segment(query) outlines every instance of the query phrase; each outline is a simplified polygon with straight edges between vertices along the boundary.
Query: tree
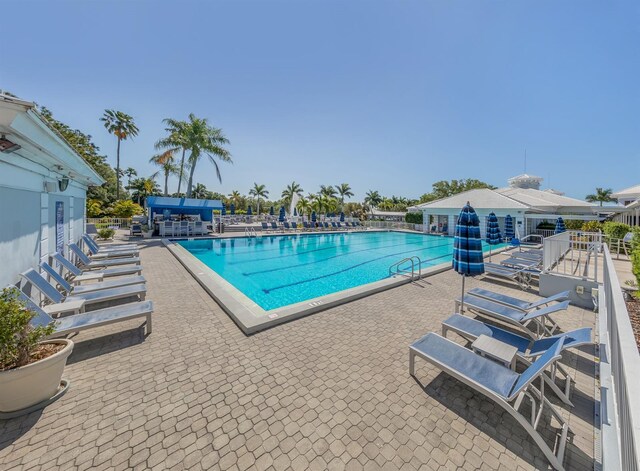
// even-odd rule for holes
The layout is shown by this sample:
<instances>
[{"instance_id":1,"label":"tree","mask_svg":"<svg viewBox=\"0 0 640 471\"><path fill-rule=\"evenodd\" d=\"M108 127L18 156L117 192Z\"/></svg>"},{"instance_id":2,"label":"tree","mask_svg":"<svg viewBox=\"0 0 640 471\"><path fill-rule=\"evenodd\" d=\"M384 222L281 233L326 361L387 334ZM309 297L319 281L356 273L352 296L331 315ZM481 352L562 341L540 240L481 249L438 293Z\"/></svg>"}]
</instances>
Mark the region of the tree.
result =
<instances>
[{"instance_id":1,"label":"tree","mask_svg":"<svg viewBox=\"0 0 640 471\"><path fill-rule=\"evenodd\" d=\"M282 193L281 196L283 199L283 205L286 207L290 206L292 200L295 195L301 196L303 192L302 186L294 181L288 185Z\"/></svg>"},{"instance_id":2,"label":"tree","mask_svg":"<svg viewBox=\"0 0 640 471\"><path fill-rule=\"evenodd\" d=\"M378 206L381 210L386 211L390 211L394 208L394 204L392 200L388 198L383 198L381 202L380 202Z\"/></svg>"},{"instance_id":3,"label":"tree","mask_svg":"<svg viewBox=\"0 0 640 471\"><path fill-rule=\"evenodd\" d=\"M88 218L97 218L102 216L104 212L101 202L99 200L91 199L87 199L86 212Z\"/></svg>"},{"instance_id":4,"label":"tree","mask_svg":"<svg viewBox=\"0 0 640 471\"><path fill-rule=\"evenodd\" d=\"M127 184L127 188L130 186L131 180L133 176L137 176L137 172L134 168L130 167L128 167L123 173L124 176L127 176L128 180Z\"/></svg>"},{"instance_id":5,"label":"tree","mask_svg":"<svg viewBox=\"0 0 640 471\"><path fill-rule=\"evenodd\" d=\"M155 179L162 170L164 177L164 196L168 196L168 179L170 175L178 175L178 168L174 162L173 150L170 149L160 154L151 157L150 162L160 167L159 171L154 173L150 178Z\"/></svg>"},{"instance_id":6,"label":"tree","mask_svg":"<svg viewBox=\"0 0 640 471\"><path fill-rule=\"evenodd\" d=\"M353 196L355 196L354 195L349 184L345 183L341 183L341 184L334 186L337 191L337 192L340 197L341 205L341 210L344 210L345 198L349 198Z\"/></svg>"},{"instance_id":7,"label":"tree","mask_svg":"<svg viewBox=\"0 0 640 471\"><path fill-rule=\"evenodd\" d=\"M249 194L257 199L257 209L256 214L259 215L260 213L260 198L264 198L266 199L269 193L264 184L258 184L254 182L254 186L250 189Z\"/></svg>"},{"instance_id":8,"label":"tree","mask_svg":"<svg viewBox=\"0 0 640 471\"><path fill-rule=\"evenodd\" d=\"M337 196L337 192L335 188L334 187L330 185L326 186L324 185L320 185L320 189L319 193L324 196L330 198L334 198Z\"/></svg>"},{"instance_id":9,"label":"tree","mask_svg":"<svg viewBox=\"0 0 640 471\"><path fill-rule=\"evenodd\" d=\"M184 165L188 142L187 141L187 132L188 122L167 118L162 121L166 124L165 130L168 134L168 136L157 141L154 147L158 150L172 150L174 153L181 149L181 155L178 178L178 188L177 193L180 193L181 185L184 178Z\"/></svg>"},{"instance_id":10,"label":"tree","mask_svg":"<svg viewBox=\"0 0 640 471\"><path fill-rule=\"evenodd\" d=\"M382 201L382 198L378 191L372 190L370 190L366 193L364 201L370 208L371 213L373 214L373 209L379 205Z\"/></svg>"},{"instance_id":11,"label":"tree","mask_svg":"<svg viewBox=\"0 0 640 471\"><path fill-rule=\"evenodd\" d=\"M200 159L204 154L208 157L210 162L215 166L217 178L221 183L221 177L220 170L215 158L225 162L232 162L230 152L223 146L230 142L224 135L221 129L210 126L206 118L197 118L194 114L190 114L189 119L184 130L184 147L190 151L190 155L188 161L190 170L186 193L188 198L191 196L194 173Z\"/></svg>"},{"instance_id":12,"label":"tree","mask_svg":"<svg viewBox=\"0 0 640 471\"><path fill-rule=\"evenodd\" d=\"M617 200L611 196L614 190L610 189L605 189L598 187L595 194L590 194L585 197L586 201L591 203L598 202L600 206L603 206L603 203L612 202L616 202Z\"/></svg>"},{"instance_id":13,"label":"tree","mask_svg":"<svg viewBox=\"0 0 640 471\"><path fill-rule=\"evenodd\" d=\"M206 186L205 185L200 183L196 183L194 186L192 193L192 197L196 199L211 199L210 196L211 192L207 190Z\"/></svg>"},{"instance_id":14,"label":"tree","mask_svg":"<svg viewBox=\"0 0 640 471\"><path fill-rule=\"evenodd\" d=\"M157 183L154 179L150 177L151 178L137 178L133 180L130 186L134 190L132 194L132 199L136 201L140 205L144 205L147 196L156 196L161 194L160 188Z\"/></svg>"},{"instance_id":15,"label":"tree","mask_svg":"<svg viewBox=\"0 0 640 471\"><path fill-rule=\"evenodd\" d=\"M114 217L121 218L130 218L134 215L140 214L144 214L144 209L139 205L130 200L118 200L114 205L112 209L112 213Z\"/></svg>"},{"instance_id":16,"label":"tree","mask_svg":"<svg viewBox=\"0 0 640 471\"><path fill-rule=\"evenodd\" d=\"M132 117L129 115L120 111L112 110L107 109L100 119L109 133L115 135L117 138L117 148L116 171L117 180L116 193L116 199L119 199L120 179L120 153L121 141L138 135L139 130L135 124Z\"/></svg>"},{"instance_id":17,"label":"tree","mask_svg":"<svg viewBox=\"0 0 640 471\"><path fill-rule=\"evenodd\" d=\"M311 211L311 206L309 201L303 197L301 197L298 202L297 206L296 206L301 216L302 215L306 214L310 215Z\"/></svg>"},{"instance_id":18,"label":"tree","mask_svg":"<svg viewBox=\"0 0 640 471\"><path fill-rule=\"evenodd\" d=\"M233 203L236 208L238 208L239 207L241 203L243 198L241 194L236 190L235 190L230 194L228 199L229 203Z\"/></svg>"}]
</instances>

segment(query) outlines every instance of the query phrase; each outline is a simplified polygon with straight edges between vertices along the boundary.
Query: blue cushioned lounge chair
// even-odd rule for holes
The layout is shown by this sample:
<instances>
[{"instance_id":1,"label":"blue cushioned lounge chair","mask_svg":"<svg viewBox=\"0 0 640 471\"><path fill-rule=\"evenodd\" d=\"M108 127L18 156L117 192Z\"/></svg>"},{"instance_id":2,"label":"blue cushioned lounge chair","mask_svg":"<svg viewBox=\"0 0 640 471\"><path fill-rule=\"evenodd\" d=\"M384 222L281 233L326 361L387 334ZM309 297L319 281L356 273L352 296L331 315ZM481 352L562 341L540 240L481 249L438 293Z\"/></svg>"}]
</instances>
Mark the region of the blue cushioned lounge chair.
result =
<instances>
[{"instance_id":1,"label":"blue cushioned lounge chair","mask_svg":"<svg viewBox=\"0 0 640 471\"><path fill-rule=\"evenodd\" d=\"M557 470L564 470L563 461L569 428L568 423L546 398L544 392L545 381L542 376L544 372L560 359L564 337L556 339L521 375L511 369L479 355L472 351L434 333L430 333L410 346L409 372L415 378L415 356L420 357L488 398L506 410L526 431L530 435L552 465ZM545 407L560 424L559 437L555 451L549 446L537 429ZM531 401L531 412L525 417L519 410L525 398ZM540 377L540 388L536 388L533 382Z\"/></svg>"}]
</instances>

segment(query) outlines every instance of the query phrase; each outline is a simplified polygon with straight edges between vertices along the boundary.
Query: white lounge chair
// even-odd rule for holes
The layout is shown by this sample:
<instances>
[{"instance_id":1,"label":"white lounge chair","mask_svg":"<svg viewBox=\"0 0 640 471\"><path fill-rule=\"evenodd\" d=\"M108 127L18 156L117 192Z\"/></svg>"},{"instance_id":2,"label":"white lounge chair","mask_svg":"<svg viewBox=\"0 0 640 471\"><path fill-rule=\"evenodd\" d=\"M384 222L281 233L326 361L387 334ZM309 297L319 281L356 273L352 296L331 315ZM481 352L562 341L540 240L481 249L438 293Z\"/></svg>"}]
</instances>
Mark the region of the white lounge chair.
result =
<instances>
[{"instance_id":1,"label":"white lounge chair","mask_svg":"<svg viewBox=\"0 0 640 471\"><path fill-rule=\"evenodd\" d=\"M71 242L68 246L71 251L76 256L82 267L91 268L106 268L121 265L133 264L140 265L140 257L105 259L94 260L90 258L75 244Z\"/></svg>"},{"instance_id":2,"label":"white lounge chair","mask_svg":"<svg viewBox=\"0 0 640 471\"><path fill-rule=\"evenodd\" d=\"M518 298L505 295L481 288L474 288L466 293L470 295L486 299L517 309L524 311L530 311L530 310L545 306L554 302L560 302L569 300L570 291L564 291L548 297L539 299L532 302L522 300Z\"/></svg>"},{"instance_id":3,"label":"white lounge chair","mask_svg":"<svg viewBox=\"0 0 640 471\"><path fill-rule=\"evenodd\" d=\"M70 296L65 296L61 293L33 268L21 273L22 277L39 291L54 306L49 306L47 310L58 313L69 312L80 312L84 310L85 306L97 303L138 296L141 302L145 299L146 293L146 286L143 284L139 284L107 289L99 291Z\"/></svg>"},{"instance_id":4,"label":"white lounge chair","mask_svg":"<svg viewBox=\"0 0 640 471\"><path fill-rule=\"evenodd\" d=\"M79 284L85 281L102 281L104 278L135 274L140 275L142 271L142 265L133 265L120 267L116 267L103 270L88 270L84 271L73 264L70 260L66 258L60 253L53 254L53 260L61 264L63 268L67 270L69 281L73 284Z\"/></svg>"},{"instance_id":5,"label":"white lounge chair","mask_svg":"<svg viewBox=\"0 0 640 471\"><path fill-rule=\"evenodd\" d=\"M87 236L83 236L83 240L87 248L92 259L111 258L130 257L139 255L139 249L137 248L118 249L108 248L101 248Z\"/></svg>"},{"instance_id":6,"label":"white lounge chair","mask_svg":"<svg viewBox=\"0 0 640 471\"><path fill-rule=\"evenodd\" d=\"M591 328L582 328L569 332L535 340L527 338L493 325L486 324L478 320L458 314L454 314L442 323L442 336L447 337L447 332L452 331L472 342L482 335L492 338L518 349L517 355L521 362L529 366L532 358L536 358L545 353L550 346L560 337L565 337L562 349L574 348L591 343ZM550 373L550 377L545 375L544 379L559 398L568 405L573 406L570 400L571 378L567 371L557 362ZM564 379L564 391L557 386L555 379L558 371Z\"/></svg>"},{"instance_id":7,"label":"white lounge chair","mask_svg":"<svg viewBox=\"0 0 640 471\"><path fill-rule=\"evenodd\" d=\"M19 299L25 303L27 308L36 312L36 316L32 319L31 323L36 326L44 326L54 322L56 331L49 338L58 337L81 331L103 326L118 322L126 321L142 317L146 318L145 326L147 335L152 332L152 321L153 305L152 301L145 301L125 304L78 314L57 319L54 319L23 292L18 290ZM14 286L8 286L12 288L18 289Z\"/></svg>"},{"instance_id":8,"label":"white lounge chair","mask_svg":"<svg viewBox=\"0 0 640 471\"><path fill-rule=\"evenodd\" d=\"M511 307L505 305L491 300L467 294L464 297L464 308L472 312L499 320L525 331L531 338L537 339L543 336L548 336L553 335L558 326L549 316L552 314L567 310L570 301L563 301L553 305L531 310L525 311ZM455 302L455 312L458 313L462 303L459 297ZM528 328L532 323L535 327L535 333Z\"/></svg>"},{"instance_id":9,"label":"white lounge chair","mask_svg":"<svg viewBox=\"0 0 640 471\"><path fill-rule=\"evenodd\" d=\"M545 382L543 376L545 370L553 366L560 358L564 337L555 340L544 353L520 375L514 371L434 333L430 333L410 346L409 373L415 377L415 356L420 357L487 397L507 411L527 431L555 469L564 470L563 461L569 428L568 423L546 398L544 392ZM555 453L547 443L537 429L545 408L549 410L553 416L560 424L559 438ZM531 417L525 417L519 410L525 397L531 401ZM536 388L533 382L540 377L540 389Z\"/></svg>"},{"instance_id":10,"label":"white lounge chair","mask_svg":"<svg viewBox=\"0 0 640 471\"><path fill-rule=\"evenodd\" d=\"M93 246L97 250L115 251L130 250L136 250L140 247L135 243L125 243L121 244L111 243L106 244L98 245L95 241L89 234L85 233L82 237L83 241Z\"/></svg>"},{"instance_id":11,"label":"white lounge chair","mask_svg":"<svg viewBox=\"0 0 640 471\"><path fill-rule=\"evenodd\" d=\"M147 283L143 276L132 276L115 278L108 281L101 282L97 282L82 286L74 286L68 282L65 278L46 262L42 262L40 266L50 277L49 284L53 279L58 286L56 287L66 293L66 295L71 296L124 286Z\"/></svg>"}]
</instances>

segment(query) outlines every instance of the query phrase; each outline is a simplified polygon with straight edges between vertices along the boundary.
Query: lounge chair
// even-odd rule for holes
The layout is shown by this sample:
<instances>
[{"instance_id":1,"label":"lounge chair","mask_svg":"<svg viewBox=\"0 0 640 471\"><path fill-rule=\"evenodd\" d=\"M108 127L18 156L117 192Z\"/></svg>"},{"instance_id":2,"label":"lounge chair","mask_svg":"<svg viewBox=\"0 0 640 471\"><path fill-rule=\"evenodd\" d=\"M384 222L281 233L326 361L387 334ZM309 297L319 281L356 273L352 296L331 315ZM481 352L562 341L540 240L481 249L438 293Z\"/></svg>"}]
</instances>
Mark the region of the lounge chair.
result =
<instances>
[{"instance_id":1,"label":"lounge chair","mask_svg":"<svg viewBox=\"0 0 640 471\"><path fill-rule=\"evenodd\" d=\"M513 297L480 288L475 288L467 292L467 294L486 299L502 304L512 308L527 311L548 305L553 302L560 302L568 300L570 292L568 291L564 291L554 295L545 298L541 298L536 301L531 302L522 300L518 298Z\"/></svg>"},{"instance_id":2,"label":"lounge chair","mask_svg":"<svg viewBox=\"0 0 640 471\"><path fill-rule=\"evenodd\" d=\"M542 259L532 260L524 259L514 256L513 256L501 261L500 264L509 267L522 268L534 270L538 269L542 263Z\"/></svg>"},{"instance_id":3,"label":"lounge chair","mask_svg":"<svg viewBox=\"0 0 640 471\"><path fill-rule=\"evenodd\" d=\"M261 228L263 232L270 232L269 228L266 222L261 222Z\"/></svg>"},{"instance_id":4,"label":"lounge chair","mask_svg":"<svg viewBox=\"0 0 640 471\"><path fill-rule=\"evenodd\" d=\"M49 306L45 310L59 313L72 311L77 312L82 311L86 305L90 305L96 303L137 296L143 301L146 295L146 286L143 284L138 284L107 289L99 291L70 296L65 296L61 293L39 273L32 268L20 274L22 277L44 295L45 297L54 306Z\"/></svg>"},{"instance_id":5,"label":"lounge chair","mask_svg":"<svg viewBox=\"0 0 640 471\"><path fill-rule=\"evenodd\" d=\"M140 248L137 243L126 243L120 244L110 243L98 245L92 237L87 233L82 235L83 242L91 244L94 247L96 251L101 250L132 250Z\"/></svg>"},{"instance_id":6,"label":"lounge chair","mask_svg":"<svg viewBox=\"0 0 640 471\"><path fill-rule=\"evenodd\" d=\"M342 224L340 223L342 222L336 222L336 223L338 230L342 230L343 228Z\"/></svg>"},{"instance_id":7,"label":"lounge chair","mask_svg":"<svg viewBox=\"0 0 640 471\"><path fill-rule=\"evenodd\" d=\"M292 222L291 225L291 227L294 232L298 230L298 226L296 222Z\"/></svg>"},{"instance_id":8,"label":"lounge chair","mask_svg":"<svg viewBox=\"0 0 640 471\"><path fill-rule=\"evenodd\" d=\"M105 259L91 260L76 244L72 243L68 245L68 247L78 259L82 266L88 268L106 268L120 265L133 264L140 265L140 257Z\"/></svg>"},{"instance_id":9,"label":"lounge chair","mask_svg":"<svg viewBox=\"0 0 640 471\"><path fill-rule=\"evenodd\" d=\"M73 284L78 284L84 281L100 281L104 278L119 276L136 274L140 275L142 271L142 265L136 265L111 268L99 271L95 270L84 271L77 267L69 260L59 253L55 253L52 258L63 266L68 272L70 276L70 282Z\"/></svg>"},{"instance_id":10,"label":"lounge chair","mask_svg":"<svg viewBox=\"0 0 640 471\"><path fill-rule=\"evenodd\" d=\"M140 224L132 224L130 228L130 236L133 237L142 237L143 233L142 232L142 225Z\"/></svg>"},{"instance_id":11,"label":"lounge chair","mask_svg":"<svg viewBox=\"0 0 640 471\"><path fill-rule=\"evenodd\" d=\"M331 229L335 231L336 229L337 231L338 227L336 223L337 222L331 222Z\"/></svg>"},{"instance_id":12,"label":"lounge chair","mask_svg":"<svg viewBox=\"0 0 640 471\"><path fill-rule=\"evenodd\" d=\"M272 232L277 232L279 229L276 223L275 222L271 222L271 228Z\"/></svg>"},{"instance_id":13,"label":"lounge chair","mask_svg":"<svg viewBox=\"0 0 640 471\"><path fill-rule=\"evenodd\" d=\"M527 291L530 288L532 275L526 269L518 269L498 264L487 262L484 263L485 272L485 276L508 279L517 283L520 288Z\"/></svg>"},{"instance_id":14,"label":"lounge chair","mask_svg":"<svg viewBox=\"0 0 640 471\"><path fill-rule=\"evenodd\" d=\"M517 309L486 299L467 294L464 297L464 307L474 313L482 315L496 319L525 331L534 339L538 339L542 336L551 336L559 326L549 317L552 314L566 310L569 305L569 301L563 301L553 305L527 311ZM459 297L455 302L455 312L458 313L461 305L461 300ZM531 330L527 328L532 322L535 326L535 333Z\"/></svg>"},{"instance_id":15,"label":"lounge chair","mask_svg":"<svg viewBox=\"0 0 640 471\"><path fill-rule=\"evenodd\" d=\"M104 258L114 258L138 256L139 254L139 248L134 248L130 249L106 248L99 247L96 243L87 236L83 236L83 240L85 244L90 253L91 258L95 259Z\"/></svg>"},{"instance_id":16,"label":"lounge chair","mask_svg":"<svg viewBox=\"0 0 640 471\"><path fill-rule=\"evenodd\" d=\"M415 377L415 356L422 358L490 399L507 411L527 431L555 469L563 470L563 460L569 429L568 423L546 398L544 392L545 381L541 376L546 369L554 365L560 359L564 336L558 339L534 362L521 375L514 371L434 333L430 333L411 345L409 367L410 374ZM558 444L555 454L537 430L545 406L561 425ZM531 411L530 418L523 415L519 410L525 397L531 400ZM540 389L536 388L532 383L540 376Z\"/></svg>"},{"instance_id":17,"label":"lounge chair","mask_svg":"<svg viewBox=\"0 0 640 471\"><path fill-rule=\"evenodd\" d=\"M48 263L43 262L39 265L50 277L49 281L52 285L51 279L58 285L57 288L65 292L68 296L72 296L124 286L147 283L143 276L120 277L104 282L98 282L82 286L74 286L70 283Z\"/></svg>"},{"instance_id":18,"label":"lounge chair","mask_svg":"<svg viewBox=\"0 0 640 471\"><path fill-rule=\"evenodd\" d=\"M324 222L323 225L324 223L324 228L325 230L329 230L331 229L328 223L329 222ZM335 228L335 223L331 223L334 225L334 230Z\"/></svg>"},{"instance_id":19,"label":"lounge chair","mask_svg":"<svg viewBox=\"0 0 640 471\"><path fill-rule=\"evenodd\" d=\"M442 323L442 336L446 338L449 331L455 332L467 340L472 342L481 335L493 338L518 349L517 356L525 365L529 366L532 358L536 358L545 353L550 346L560 337L566 337L561 350L591 344L591 328L582 328L569 332L535 340L530 339L498 327L484 323L478 320L463 316L459 314L454 314ZM570 400L571 378L567 371L559 364L551 370L551 376L544 375L546 383L562 401L569 405L573 406ZM557 371L561 373L564 381L564 391L558 387L555 381Z\"/></svg>"},{"instance_id":20,"label":"lounge chair","mask_svg":"<svg viewBox=\"0 0 640 471\"><path fill-rule=\"evenodd\" d=\"M50 337L58 337L81 331L103 326L117 322L126 321L142 317L146 318L145 326L147 335L152 332L152 321L153 305L152 301L145 301L125 304L73 315L64 317L58 319L54 319L41 308L23 292L18 290L19 299L24 302L29 309L35 311L36 315L30 323L35 326L45 326L53 322L55 323L55 331ZM17 288L14 286L9 286L9 288Z\"/></svg>"},{"instance_id":21,"label":"lounge chair","mask_svg":"<svg viewBox=\"0 0 640 471\"><path fill-rule=\"evenodd\" d=\"M285 222L287 221L283 222L283 233L284 231L284 230L289 231L291 230L291 226L290 226L289 222Z\"/></svg>"}]
</instances>

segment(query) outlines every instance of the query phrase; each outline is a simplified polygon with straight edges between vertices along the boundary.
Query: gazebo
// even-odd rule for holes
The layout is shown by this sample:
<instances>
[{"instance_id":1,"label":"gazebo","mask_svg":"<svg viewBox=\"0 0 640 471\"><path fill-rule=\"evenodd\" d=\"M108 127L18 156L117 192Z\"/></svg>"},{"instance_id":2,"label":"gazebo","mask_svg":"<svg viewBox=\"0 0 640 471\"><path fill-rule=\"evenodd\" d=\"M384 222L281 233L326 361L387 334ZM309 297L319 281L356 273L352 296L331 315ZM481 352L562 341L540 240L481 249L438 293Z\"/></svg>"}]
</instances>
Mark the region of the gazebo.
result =
<instances>
[{"instance_id":1,"label":"gazebo","mask_svg":"<svg viewBox=\"0 0 640 471\"><path fill-rule=\"evenodd\" d=\"M146 206L148 210L149 223L154 224L162 220L167 220L173 218L187 216L197 216L201 221L211 223L213 220L213 210L221 210L224 204L219 200L198 199L190 198L177 198L158 196L151 196L146 198Z\"/></svg>"}]
</instances>

